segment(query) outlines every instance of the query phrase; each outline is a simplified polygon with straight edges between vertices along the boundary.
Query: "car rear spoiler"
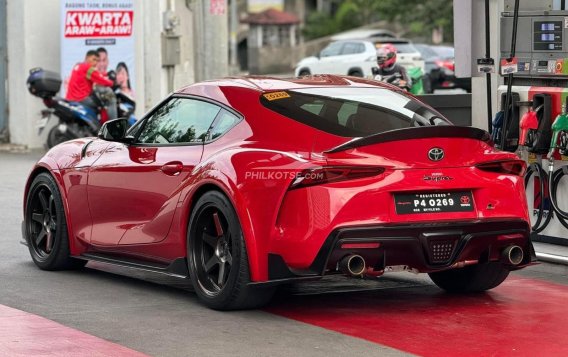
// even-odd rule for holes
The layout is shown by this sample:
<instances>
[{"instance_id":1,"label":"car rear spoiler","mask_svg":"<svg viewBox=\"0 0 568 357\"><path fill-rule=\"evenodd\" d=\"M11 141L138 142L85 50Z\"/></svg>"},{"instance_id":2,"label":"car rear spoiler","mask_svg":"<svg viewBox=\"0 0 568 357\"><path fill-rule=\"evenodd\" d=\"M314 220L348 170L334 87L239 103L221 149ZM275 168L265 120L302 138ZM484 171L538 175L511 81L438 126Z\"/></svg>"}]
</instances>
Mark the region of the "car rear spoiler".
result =
<instances>
[{"instance_id":1,"label":"car rear spoiler","mask_svg":"<svg viewBox=\"0 0 568 357\"><path fill-rule=\"evenodd\" d=\"M416 127L392 130L364 137L359 137L326 151L325 153L335 153L347 150L370 145L388 142L412 139L439 138L466 138L475 139L492 144L490 134L486 131L478 128L458 126L425 126L421 127Z\"/></svg>"}]
</instances>

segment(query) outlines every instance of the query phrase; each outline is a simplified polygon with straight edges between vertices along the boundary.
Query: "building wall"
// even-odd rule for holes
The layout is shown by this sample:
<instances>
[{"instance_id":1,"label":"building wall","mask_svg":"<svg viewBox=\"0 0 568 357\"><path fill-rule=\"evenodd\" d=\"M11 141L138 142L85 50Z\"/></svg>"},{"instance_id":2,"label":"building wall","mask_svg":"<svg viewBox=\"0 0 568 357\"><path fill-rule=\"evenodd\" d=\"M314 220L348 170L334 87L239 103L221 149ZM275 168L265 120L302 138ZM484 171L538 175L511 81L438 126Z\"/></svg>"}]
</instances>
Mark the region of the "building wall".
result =
<instances>
[{"instance_id":1,"label":"building wall","mask_svg":"<svg viewBox=\"0 0 568 357\"><path fill-rule=\"evenodd\" d=\"M12 143L27 145L31 147L40 147L42 144L35 131L35 123L43 106L41 100L29 94L26 85L26 81L30 68L41 67L59 72L60 62L60 48L59 37L60 19L59 0L27 0L25 1L7 1L7 7L8 67L8 83L9 113L8 118L10 137Z\"/></svg>"},{"instance_id":2,"label":"building wall","mask_svg":"<svg viewBox=\"0 0 568 357\"><path fill-rule=\"evenodd\" d=\"M6 32L6 0L0 0L0 143L6 140L5 136L7 132L6 125L7 127L7 107L5 87L7 72L6 62L7 56L6 39L7 41Z\"/></svg>"},{"instance_id":3,"label":"building wall","mask_svg":"<svg viewBox=\"0 0 568 357\"><path fill-rule=\"evenodd\" d=\"M10 110L8 120L10 142L27 146L31 148L41 148L45 140L45 136L39 137L36 131L36 122L44 106L40 99L29 94L26 85L29 69L36 67L41 67L58 72L60 71L60 23L61 19L60 8L60 0L7 1L8 75L8 101ZM161 50L161 35L163 31L162 14L169 7L178 14L179 24L176 29L181 38L180 64L173 67L174 89L193 83L195 76L193 14L187 6L185 0L136 0L135 5L135 16L134 20L137 88L136 92L137 110L136 116L140 117L168 94L167 70L162 67Z\"/></svg>"}]
</instances>

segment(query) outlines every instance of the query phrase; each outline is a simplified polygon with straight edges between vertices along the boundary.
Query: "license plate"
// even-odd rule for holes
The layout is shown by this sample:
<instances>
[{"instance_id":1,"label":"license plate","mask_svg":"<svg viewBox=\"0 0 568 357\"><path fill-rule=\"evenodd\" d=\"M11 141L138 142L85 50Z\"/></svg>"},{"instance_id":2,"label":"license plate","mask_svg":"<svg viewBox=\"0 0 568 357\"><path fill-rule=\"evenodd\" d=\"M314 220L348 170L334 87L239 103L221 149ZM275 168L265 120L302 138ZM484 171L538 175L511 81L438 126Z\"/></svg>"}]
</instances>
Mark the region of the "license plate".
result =
<instances>
[{"instance_id":1,"label":"license plate","mask_svg":"<svg viewBox=\"0 0 568 357\"><path fill-rule=\"evenodd\" d=\"M474 210L473 199L471 191L460 191L456 192L419 193L409 193L395 194L395 205L397 214L435 213L456 212L470 212Z\"/></svg>"}]
</instances>

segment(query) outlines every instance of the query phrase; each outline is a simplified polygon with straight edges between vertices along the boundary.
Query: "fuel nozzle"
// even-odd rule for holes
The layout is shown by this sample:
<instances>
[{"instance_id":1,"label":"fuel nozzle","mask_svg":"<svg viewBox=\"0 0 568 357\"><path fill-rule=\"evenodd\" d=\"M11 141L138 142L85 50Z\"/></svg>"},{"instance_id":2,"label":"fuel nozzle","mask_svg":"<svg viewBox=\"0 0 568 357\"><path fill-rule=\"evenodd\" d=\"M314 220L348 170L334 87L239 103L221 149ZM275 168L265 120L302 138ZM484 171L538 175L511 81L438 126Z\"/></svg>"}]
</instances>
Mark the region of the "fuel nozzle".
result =
<instances>
[{"instance_id":1,"label":"fuel nozzle","mask_svg":"<svg viewBox=\"0 0 568 357\"><path fill-rule=\"evenodd\" d=\"M526 146L531 146L534 140L532 137L532 131L536 130L538 129L539 123L536 111L534 111L530 107L529 110L525 113L521 119L519 124L520 128L519 145Z\"/></svg>"},{"instance_id":2,"label":"fuel nozzle","mask_svg":"<svg viewBox=\"0 0 568 357\"><path fill-rule=\"evenodd\" d=\"M549 160L553 157L555 149L560 149L561 152L564 153L568 150L566 141L568 133L568 114L565 112L558 115L555 119L551 127L552 131L552 138L549 152L547 157Z\"/></svg>"}]
</instances>

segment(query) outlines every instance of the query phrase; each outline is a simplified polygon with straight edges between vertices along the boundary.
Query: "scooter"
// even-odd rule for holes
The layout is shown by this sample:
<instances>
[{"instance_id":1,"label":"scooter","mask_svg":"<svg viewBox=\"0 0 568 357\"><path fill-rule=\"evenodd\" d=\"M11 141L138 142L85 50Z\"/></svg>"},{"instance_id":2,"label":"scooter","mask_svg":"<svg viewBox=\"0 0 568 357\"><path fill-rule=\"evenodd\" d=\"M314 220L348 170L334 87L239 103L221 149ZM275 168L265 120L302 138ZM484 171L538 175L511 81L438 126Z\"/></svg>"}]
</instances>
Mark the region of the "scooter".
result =
<instances>
[{"instance_id":1,"label":"scooter","mask_svg":"<svg viewBox=\"0 0 568 357\"><path fill-rule=\"evenodd\" d=\"M62 81L59 74L34 67L30 72L27 82L28 89L31 94L42 99L47 109L42 110L41 117L37 123L38 135L41 135L53 116L59 118L59 123L51 128L47 136L46 145L50 149L60 143L77 138L83 137L96 136L101 125L109 118L101 97L93 91L92 98L97 105L97 111L80 103L69 101L55 95L60 91ZM116 88L115 93L117 98L118 112L119 117L129 117L129 124L133 125L137 120L134 116L135 106L134 99Z\"/></svg>"}]
</instances>

